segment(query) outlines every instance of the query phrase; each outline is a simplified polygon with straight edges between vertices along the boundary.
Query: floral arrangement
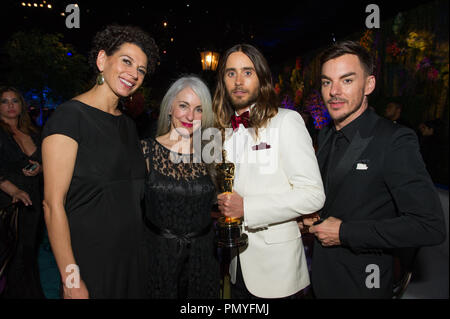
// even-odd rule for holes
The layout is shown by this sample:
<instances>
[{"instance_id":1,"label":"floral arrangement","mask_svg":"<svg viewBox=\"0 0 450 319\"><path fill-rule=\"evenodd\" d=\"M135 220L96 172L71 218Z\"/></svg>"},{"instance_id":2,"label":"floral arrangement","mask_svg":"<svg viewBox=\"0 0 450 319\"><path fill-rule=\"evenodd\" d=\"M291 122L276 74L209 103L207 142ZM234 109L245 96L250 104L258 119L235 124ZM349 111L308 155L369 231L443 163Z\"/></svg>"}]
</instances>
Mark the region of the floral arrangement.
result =
<instances>
[{"instance_id":1,"label":"floral arrangement","mask_svg":"<svg viewBox=\"0 0 450 319\"><path fill-rule=\"evenodd\" d=\"M279 95L281 92L281 87L279 82L277 83L276 83L274 88L277 95Z\"/></svg>"},{"instance_id":2,"label":"floral arrangement","mask_svg":"<svg viewBox=\"0 0 450 319\"><path fill-rule=\"evenodd\" d=\"M426 75L427 79L431 81L435 81L439 79L440 75L440 73L432 64L430 58L426 57L424 57L416 66L416 72L422 72Z\"/></svg>"},{"instance_id":3,"label":"floral arrangement","mask_svg":"<svg viewBox=\"0 0 450 319\"><path fill-rule=\"evenodd\" d=\"M293 110L296 110L294 104L294 103L291 98L287 95L285 95L281 104L282 104L282 108Z\"/></svg>"},{"instance_id":4,"label":"floral arrangement","mask_svg":"<svg viewBox=\"0 0 450 319\"><path fill-rule=\"evenodd\" d=\"M303 80L300 85L295 92L295 104L298 105L300 104L303 97L304 85Z\"/></svg>"},{"instance_id":5,"label":"floral arrangement","mask_svg":"<svg viewBox=\"0 0 450 319\"><path fill-rule=\"evenodd\" d=\"M396 41L392 41L387 47L386 50L387 54L391 56L396 58L401 56L405 54L406 53L406 49L404 48L400 48L397 42Z\"/></svg>"},{"instance_id":6,"label":"floral arrangement","mask_svg":"<svg viewBox=\"0 0 450 319\"><path fill-rule=\"evenodd\" d=\"M380 70L380 65L381 63L379 54L377 49L380 38L380 31L375 34L374 34L373 30L369 29L365 31L363 35L360 39L360 45L362 46L369 52L374 56L375 66L375 75L379 75L378 74Z\"/></svg>"},{"instance_id":7,"label":"floral arrangement","mask_svg":"<svg viewBox=\"0 0 450 319\"><path fill-rule=\"evenodd\" d=\"M373 37L373 33L371 29L367 29L364 34L359 41L361 46L362 46L371 53L374 42Z\"/></svg>"},{"instance_id":8,"label":"floral arrangement","mask_svg":"<svg viewBox=\"0 0 450 319\"><path fill-rule=\"evenodd\" d=\"M439 71L433 67L431 67L429 71L427 73L427 78L431 81L435 81L439 79Z\"/></svg>"},{"instance_id":9,"label":"floral arrangement","mask_svg":"<svg viewBox=\"0 0 450 319\"><path fill-rule=\"evenodd\" d=\"M294 101L295 105L300 105L301 101L303 97L304 84L301 69L301 58L297 56L296 61L296 65L294 69L292 71L290 79L291 85L292 90L293 90L295 95L295 99Z\"/></svg>"},{"instance_id":10,"label":"floral arrangement","mask_svg":"<svg viewBox=\"0 0 450 319\"><path fill-rule=\"evenodd\" d=\"M418 32L414 32L414 31L409 33L407 38L406 39L407 46L414 49L418 49L423 52L424 51L431 46L432 40L433 40L433 36L429 33L424 31Z\"/></svg>"},{"instance_id":11,"label":"floral arrangement","mask_svg":"<svg viewBox=\"0 0 450 319\"><path fill-rule=\"evenodd\" d=\"M320 93L316 90L315 90L310 94L305 102L305 111L309 112L311 116L314 120L314 125L316 129L321 129L328 124L332 120L323 101Z\"/></svg>"},{"instance_id":12,"label":"floral arrangement","mask_svg":"<svg viewBox=\"0 0 450 319\"><path fill-rule=\"evenodd\" d=\"M416 67L416 71L417 71L431 67L431 63L429 58L428 57L424 57L417 65Z\"/></svg>"},{"instance_id":13,"label":"floral arrangement","mask_svg":"<svg viewBox=\"0 0 450 319\"><path fill-rule=\"evenodd\" d=\"M398 15L395 19L393 29L395 37L386 48L387 57L389 62L401 63L405 67L422 79L433 82L444 77L448 69L445 65L448 65L448 44L442 48L433 48L434 35L428 31L420 30L415 30L401 34L399 30L403 27L403 17ZM404 43L404 47L401 47L399 43ZM400 57L405 59L399 60Z\"/></svg>"}]
</instances>

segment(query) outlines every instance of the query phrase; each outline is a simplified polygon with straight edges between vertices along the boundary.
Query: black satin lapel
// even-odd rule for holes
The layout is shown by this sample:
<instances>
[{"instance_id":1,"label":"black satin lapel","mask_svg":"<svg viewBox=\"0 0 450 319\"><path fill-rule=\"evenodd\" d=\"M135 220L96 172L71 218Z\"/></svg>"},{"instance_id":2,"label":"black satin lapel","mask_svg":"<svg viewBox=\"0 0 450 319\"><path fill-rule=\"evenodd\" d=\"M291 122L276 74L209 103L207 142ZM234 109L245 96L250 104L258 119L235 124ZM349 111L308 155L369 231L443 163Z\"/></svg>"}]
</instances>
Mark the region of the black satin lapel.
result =
<instances>
[{"instance_id":1,"label":"black satin lapel","mask_svg":"<svg viewBox=\"0 0 450 319\"><path fill-rule=\"evenodd\" d=\"M323 131L324 136L323 140L318 147L317 152L316 150L316 155L319 156L324 146L328 141L331 136L332 131L328 125L327 127L323 128L324 132ZM328 131L325 131L326 130Z\"/></svg>"},{"instance_id":2,"label":"black satin lapel","mask_svg":"<svg viewBox=\"0 0 450 319\"><path fill-rule=\"evenodd\" d=\"M373 138L372 136L366 138L362 138L358 130L352 141L344 155L338 164L332 178L331 182L330 187L327 193L328 198L327 202L327 206L331 204L339 193L339 188L345 179L346 175L350 173L355 167L356 162L367 147L370 142Z\"/></svg>"},{"instance_id":3,"label":"black satin lapel","mask_svg":"<svg viewBox=\"0 0 450 319\"><path fill-rule=\"evenodd\" d=\"M323 140L318 147L318 149L316 153L316 158L317 158L321 173L322 172L323 172L324 167L323 166L326 161L326 159L329 154L328 154L325 152L323 152L324 146L328 143L333 132L331 129L327 129L329 130L323 134L325 135L323 139Z\"/></svg>"}]
</instances>

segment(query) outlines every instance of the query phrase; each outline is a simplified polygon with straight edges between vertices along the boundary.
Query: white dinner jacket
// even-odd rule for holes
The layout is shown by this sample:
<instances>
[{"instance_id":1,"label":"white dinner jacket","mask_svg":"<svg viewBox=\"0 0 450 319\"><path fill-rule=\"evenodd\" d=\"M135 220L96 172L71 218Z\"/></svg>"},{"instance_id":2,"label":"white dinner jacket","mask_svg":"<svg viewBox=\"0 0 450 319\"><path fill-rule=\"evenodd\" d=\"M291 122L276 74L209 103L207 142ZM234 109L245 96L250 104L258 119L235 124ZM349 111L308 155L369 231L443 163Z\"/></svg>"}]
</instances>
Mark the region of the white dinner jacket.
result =
<instances>
[{"instance_id":1,"label":"white dinner jacket","mask_svg":"<svg viewBox=\"0 0 450 319\"><path fill-rule=\"evenodd\" d=\"M321 209L325 201L325 196L320 172L310 136L300 115L294 111L280 108L278 114L272 118L267 126L259 130L257 140L254 136L248 138L236 172L233 189L244 199L244 231L248 236L248 246L240 250L240 258L243 277L247 288L254 296L265 298L279 298L291 295L308 286L310 282L301 236L296 220L299 216L312 213ZM236 147L231 133L227 135L224 144L228 159L232 161ZM232 279L235 274L236 259L234 259L230 267Z\"/></svg>"}]
</instances>

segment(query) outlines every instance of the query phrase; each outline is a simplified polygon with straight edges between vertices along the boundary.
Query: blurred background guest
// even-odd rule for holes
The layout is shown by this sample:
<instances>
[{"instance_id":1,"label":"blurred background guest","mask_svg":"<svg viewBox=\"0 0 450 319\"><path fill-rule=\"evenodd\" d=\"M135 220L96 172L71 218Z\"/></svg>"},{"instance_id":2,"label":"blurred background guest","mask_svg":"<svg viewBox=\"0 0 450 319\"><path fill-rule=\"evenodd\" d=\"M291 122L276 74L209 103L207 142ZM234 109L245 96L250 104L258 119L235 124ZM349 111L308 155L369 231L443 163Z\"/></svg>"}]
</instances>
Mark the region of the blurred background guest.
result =
<instances>
[{"instance_id":1,"label":"blurred background guest","mask_svg":"<svg viewBox=\"0 0 450 319\"><path fill-rule=\"evenodd\" d=\"M143 94L138 92L124 103L124 112L133 119L136 125L137 130L139 138L142 139L150 137L155 137L156 131L156 126L157 120L152 119L153 115L149 109L144 106L144 102L145 102Z\"/></svg>"},{"instance_id":2,"label":"blurred background guest","mask_svg":"<svg viewBox=\"0 0 450 319\"><path fill-rule=\"evenodd\" d=\"M385 110L384 117L394 122L412 129L412 126L408 120L403 117L402 116L402 104L393 101L388 103Z\"/></svg>"},{"instance_id":3,"label":"blurred background guest","mask_svg":"<svg viewBox=\"0 0 450 319\"><path fill-rule=\"evenodd\" d=\"M444 162L445 156L444 151L449 149L445 146L443 129L445 124L439 119L431 120L419 124L419 136L420 150L427 169L434 183L437 183L440 178L440 173L443 172L443 166L448 165L447 161Z\"/></svg>"},{"instance_id":4,"label":"blurred background guest","mask_svg":"<svg viewBox=\"0 0 450 319\"><path fill-rule=\"evenodd\" d=\"M148 286L149 297L178 299L195 298L218 298L220 286L220 270L218 262L215 257L214 234L212 226L211 210L215 199L215 188L208 170L208 166L202 160L202 150L195 146L193 135L213 126L213 117L210 92L202 80L193 76L179 78L171 86L162 100L156 140L150 137L141 141L148 171L145 190L145 218L148 229L148 238L146 242L149 251Z\"/></svg>"},{"instance_id":5,"label":"blurred background guest","mask_svg":"<svg viewBox=\"0 0 450 319\"><path fill-rule=\"evenodd\" d=\"M18 218L18 239L16 251L8 266L6 288L4 292L4 298L44 298L40 284L38 265L37 261L42 217L40 177L42 171L40 143L40 131L33 125L27 110L24 99L20 92L12 87L0 87L0 163L1 167L0 196L0 207L4 207L12 202L22 201L25 205L20 207Z\"/></svg>"}]
</instances>

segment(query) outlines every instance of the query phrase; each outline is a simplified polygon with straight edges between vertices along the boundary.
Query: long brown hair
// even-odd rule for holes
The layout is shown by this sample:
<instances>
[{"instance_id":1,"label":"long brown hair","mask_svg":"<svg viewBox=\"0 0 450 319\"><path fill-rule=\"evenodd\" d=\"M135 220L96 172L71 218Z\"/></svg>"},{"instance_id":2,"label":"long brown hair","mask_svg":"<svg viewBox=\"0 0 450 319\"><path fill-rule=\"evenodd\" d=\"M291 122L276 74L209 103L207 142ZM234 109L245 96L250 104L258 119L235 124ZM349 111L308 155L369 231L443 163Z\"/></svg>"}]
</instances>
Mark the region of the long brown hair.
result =
<instances>
[{"instance_id":1,"label":"long brown hair","mask_svg":"<svg viewBox=\"0 0 450 319\"><path fill-rule=\"evenodd\" d=\"M18 98L21 109L21 111L19 115L18 120L17 128L22 132L28 135L34 133L38 133L37 128L33 124L27 110L25 101L20 91L13 87L0 87L0 98L6 92L14 92ZM12 135L13 133L9 125L0 118L0 127L8 133Z\"/></svg>"},{"instance_id":2,"label":"long brown hair","mask_svg":"<svg viewBox=\"0 0 450 319\"><path fill-rule=\"evenodd\" d=\"M250 115L250 124L258 135L258 129L266 126L268 121L278 113L279 101L273 86L271 73L267 61L258 49L248 44L238 44L227 50L220 60L218 68L218 81L213 100L213 110L216 115L216 127L223 129L230 127L230 119L235 111L227 94L224 77L227 60L230 55L235 52L241 52L248 56L254 65L260 86L259 92L256 103Z\"/></svg>"}]
</instances>

